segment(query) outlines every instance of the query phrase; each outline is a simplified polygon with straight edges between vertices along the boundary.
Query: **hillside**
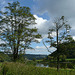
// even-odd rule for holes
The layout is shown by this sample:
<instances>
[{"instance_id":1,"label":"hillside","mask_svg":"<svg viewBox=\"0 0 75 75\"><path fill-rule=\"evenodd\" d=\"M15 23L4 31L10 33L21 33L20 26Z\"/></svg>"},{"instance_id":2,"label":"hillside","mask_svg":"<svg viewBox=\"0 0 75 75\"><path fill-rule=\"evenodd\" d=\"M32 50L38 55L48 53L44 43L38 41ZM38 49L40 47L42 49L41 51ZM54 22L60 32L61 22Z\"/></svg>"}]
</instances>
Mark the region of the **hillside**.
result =
<instances>
[{"instance_id":1,"label":"hillside","mask_svg":"<svg viewBox=\"0 0 75 75\"><path fill-rule=\"evenodd\" d=\"M42 55L30 54L26 54L23 56L30 60L37 59L42 59L48 56L46 55Z\"/></svg>"}]
</instances>

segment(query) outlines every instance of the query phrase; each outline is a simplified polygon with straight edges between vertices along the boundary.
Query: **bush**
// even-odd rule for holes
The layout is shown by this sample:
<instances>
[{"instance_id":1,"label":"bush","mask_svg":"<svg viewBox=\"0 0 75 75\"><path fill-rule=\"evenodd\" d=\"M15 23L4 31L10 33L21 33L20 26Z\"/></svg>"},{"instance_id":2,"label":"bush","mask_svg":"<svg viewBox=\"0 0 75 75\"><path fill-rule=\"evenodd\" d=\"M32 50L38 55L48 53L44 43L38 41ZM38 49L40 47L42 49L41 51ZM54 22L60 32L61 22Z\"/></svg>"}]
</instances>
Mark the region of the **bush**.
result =
<instances>
[{"instance_id":1,"label":"bush","mask_svg":"<svg viewBox=\"0 0 75 75\"><path fill-rule=\"evenodd\" d=\"M11 59L7 54L1 53L0 54L0 62L9 61L11 61Z\"/></svg>"}]
</instances>

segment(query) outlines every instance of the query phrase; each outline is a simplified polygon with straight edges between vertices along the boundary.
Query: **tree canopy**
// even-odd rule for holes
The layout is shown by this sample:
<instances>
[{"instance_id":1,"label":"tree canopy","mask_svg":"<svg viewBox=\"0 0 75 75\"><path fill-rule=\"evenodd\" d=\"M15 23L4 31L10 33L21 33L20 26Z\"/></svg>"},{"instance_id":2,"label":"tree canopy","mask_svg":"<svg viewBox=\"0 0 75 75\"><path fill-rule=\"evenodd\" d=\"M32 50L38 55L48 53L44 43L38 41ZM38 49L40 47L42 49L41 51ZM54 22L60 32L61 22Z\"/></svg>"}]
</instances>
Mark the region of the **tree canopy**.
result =
<instances>
[{"instance_id":1,"label":"tree canopy","mask_svg":"<svg viewBox=\"0 0 75 75\"><path fill-rule=\"evenodd\" d=\"M4 40L9 49L12 50L14 58L15 60L18 56L20 50L21 51L22 49L22 51L27 49L32 47L30 47L31 42L37 42L36 39L36 38L40 38L41 36L41 35L37 33L37 28L35 27L34 29L32 25L33 25L37 24L35 22L35 17L31 14L30 9L29 7L22 6L21 7L19 2L18 2L14 2L12 3L8 3L8 6L5 7L6 11L4 12L0 11L1 14L0 19L0 25L3 30L1 34L2 40Z\"/></svg>"},{"instance_id":2,"label":"tree canopy","mask_svg":"<svg viewBox=\"0 0 75 75\"><path fill-rule=\"evenodd\" d=\"M68 42L64 42L60 44L59 45L60 51L60 55L66 55L67 58L75 58L75 41L73 40L68 41L70 42L66 41ZM57 57L57 50L51 54L50 55L50 56Z\"/></svg>"}]
</instances>

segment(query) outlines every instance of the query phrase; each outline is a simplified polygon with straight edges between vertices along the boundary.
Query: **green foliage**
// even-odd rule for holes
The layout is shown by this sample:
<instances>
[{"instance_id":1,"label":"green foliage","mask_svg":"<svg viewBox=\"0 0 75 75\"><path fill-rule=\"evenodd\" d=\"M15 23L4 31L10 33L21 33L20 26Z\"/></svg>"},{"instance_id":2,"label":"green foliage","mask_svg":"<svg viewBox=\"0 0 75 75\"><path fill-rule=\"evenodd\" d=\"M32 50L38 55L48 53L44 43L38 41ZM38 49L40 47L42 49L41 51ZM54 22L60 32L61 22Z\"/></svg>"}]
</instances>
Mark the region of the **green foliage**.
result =
<instances>
[{"instance_id":1,"label":"green foliage","mask_svg":"<svg viewBox=\"0 0 75 75\"><path fill-rule=\"evenodd\" d=\"M60 55L60 58L63 63L66 59L66 55Z\"/></svg>"},{"instance_id":2,"label":"green foliage","mask_svg":"<svg viewBox=\"0 0 75 75\"><path fill-rule=\"evenodd\" d=\"M25 57L21 57L17 59L16 62L24 63L28 61L23 58Z\"/></svg>"},{"instance_id":3,"label":"green foliage","mask_svg":"<svg viewBox=\"0 0 75 75\"><path fill-rule=\"evenodd\" d=\"M75 70L67 69L63 69L59 70L59 72L57 72L57 70L54 68L48 68L42 67L44 68L40 67L35 67L31 65L28 65L30 66L20 63L5 63L2 65L1 74L2 75L74 75L75 74Z\"/></svg>"},{"instance_id":4,"label":"green foliage","mask_svg":"<svg viewBox=\"0 0 75 75\"><path fill-rule=\"evenodd\" d=\"M9 61L11 61L11 59L7 54L1 53L0 54L0 62Z\"/></svg>"},{"instance_id":5,"label":"green foliage","mask_svg":"<svg viewBox=\"0 0 75 75\"><path fill-rule=\"evenodd\" d=\"M35 57L34 59L33 57L33 61L36 61Z\"/></svg>"},{"instance_id":6,"label":"green foliage","mask_svg":"<svg viewBox=\"0 0 75 75\"><path fill-rule=\"evenodd\" d=\"M35 21L35 17L31 14L30 9L29 7L21 6L20 7L20 3L17 1L18 2L8 3L8 6L4 7L6 8L6 11L5 12L1 12L1 16L0 25L4 26L3 29L4 29L1 35L2 37L2 41L3 39L6 43L9 49L12 50L14 57L15 60L18 56L19 51L23 51L21 52L25 51L25 49L29 48L27 49L32 48L30 46L31 42L36 42L35 39L35 38L39 38L42 36L39 34L37 34L37 28L31 26L35 24L36 24Z\"/></svg>"},{"instance_id":7,"label":"green foliage","mask_svg":"<svg viewBox=\"0 0 75 75\"><path fill-rule=\"evenodd\" d=\"M59 44L60 53L60 57L62 55L66 55L67 58L75 58L75 41L73 39L69 42L65 42L61 44ZM52 56L57 57L57 51L56 51L51 54L49 55ZM63 58L63 57L62 56L62 58Z\"/></svg>"},{"instance_id":8,"label":"green foliage","mask_svg":"<svg viewBox=\"0 0 75 75\"><path fill-rule=\"evenodd\" d=\"M15 61L21 63L25 63L25 65L28 61L28 59L24 57L24 54L19 54L18 59Z\"/></svg>"},{"instance_id":9,"label":"green foliage","mask_svg":"<svg viewBox=\"0 0 75 75\"><path fill-rule=\"evenodd\" d=\"M69 58L75 58L75 41L73 40L70 42L64 43L64 44L66 47L66 56Z\"/></svg>"}]
</instances>

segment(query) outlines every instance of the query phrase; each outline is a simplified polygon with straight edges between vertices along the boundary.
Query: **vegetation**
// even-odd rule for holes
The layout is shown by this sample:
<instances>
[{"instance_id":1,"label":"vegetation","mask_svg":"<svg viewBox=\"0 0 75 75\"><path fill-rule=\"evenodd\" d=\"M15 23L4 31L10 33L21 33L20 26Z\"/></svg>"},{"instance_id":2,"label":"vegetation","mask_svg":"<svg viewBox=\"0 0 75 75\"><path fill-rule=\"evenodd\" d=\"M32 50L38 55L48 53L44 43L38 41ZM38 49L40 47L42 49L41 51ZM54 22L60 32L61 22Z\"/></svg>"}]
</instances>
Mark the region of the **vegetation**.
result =
<instances>
[{"instance_id":1,"label":"vegetation","mask_svg":"<svg viewBox=\"0 0 75 75\"><path fill-rule=\"evenodd\" d=\"M31 43L34 42L38 42L37 38L41 38L41 35L37 33L37 28L31 25L35 25L36 24L35 22L36 18L31 14L30 9L29 7L21 6L20 7L20 3L17 1L18 2L8 3L8 6L4 7L7 9L4 12L0 11L0 39L4 41L6 43L1 43L0 46L0 50L3 50L3 52L0 52L0 75L74 75L75 73L75 42L69 34L71 28L69 24L67 24L67 22L63 16L59 18L54 21L54 26L52 29L50 26L48 34L48 40L45 42L49 43L50 47L55 47L56 49L56 51L52 53L49 50L44 43L43 41L43 43L47 49L51 54L50 55L46 57L46 55L25 55L25 50L28 49L34 49L31 47ZM46 64L50 67L37 67L36 64L39 63L46 65ZM55 36L52 34L56 34ZM28 57L28 58L25 57L29 56ZM42 58L45 57L47 58ZM15 62L12 61L14 60ZM59 68L60 66L60 70Z\"/></svg>"},{"instance_id":2,"label":"vegetation","mask_svg":"<svg viewBox=\"0 0 75 75\"><path fill-rule=\"evenodd\" d=\"M64 56L65 54L66 58L75 58L75 43L74 45L75 41L71 38L71 41L69 42L65 42L61 44L59 44L61 51L60 50L60 55L63 55ZM48 56L51 56L55 58L57 55L57 51L54 52ZM63 58L63 57L62 56L62 58Z\"/></svg>"},{"instance_id":3,"label":"vegetation","mask_svg":"<svg viewBox=\"0 0 75 75\"><path fill-rule=\"evenodd\" d=\"M75 58L70 58L68 59L65 60L71 61L75 60Z\"/></svg>"},{"instance_id":4,"label":"vegetation","mask_svg":"<svg viewBox=\"0 0 75 75\"><path fill-rule=\"evenodd\" d=\"M11 59L8 55L1 52L0 55L0 62L11 61Z\"/></svg>"},{"instance_id":5,"label":"vegetation","mask_svg":"<svg viewBox=\"0 0 75 75\"><path fill-rule=\"evenodd\" d=\"M34 39L36 38L40 38L42 36L38 34L37 33L37 28L33 27L33 28L30 26L35 24L35 17L31 14L30 9L29 7L22 6L21 7L19 2L14 2L12 3L8 3L8 6L5 7L7 11L3 12L1 10L0 14L1 12L0 21L0 25L2 29L3 30L1 34L2 38L2 40L4 40L7 47L5 48L10 48L8 49L12 50L14 60L15 60L18 58L18 54L21 52L22 53L26 53L24 52L28 47L28 49L31 48L30 45L31 42L38 42Z\"/></svg>"},{"instance_id":6,"label":"vegetation","mask_svg":"<svg viewBox=\"0 0 75 75\"><path fill-rule=\"evenodd\" d=\"M54 68L46 68L42 67L44 68L40 67L37 67L30 65L29 66L21 63L14 63L10 62L12 63L3 63L1 68L0 66L1 71L0 69L1 73L0 71L1 75L74 75L75 74L75 70L67 69L60 69L58 73L57 70Z\"/></svg>"},{"instance_id":7,"label":"vegetation","mask_svg":"<svg viewBox=\"0 0 75 75\"><path fill-rule=\"evenodd\" d=\"M71 28L69 24L65 23L67 22L64 17L63 15L61 18L59 18L55 19L53 28L49 28L48 37L49 40L48 40L45 42L49 43L50 47L55 47L57 52L56 56L57 58L57 70L59 70L60 58L60 53L62 49L61 50L60 45L61 43L63 48L63 46L62 42L66 40L69 41L68 37L69 38L70 38L69 34L68 34L70 30L70 28ZM54 37L53 34L56 34ZM48 51L50 52L49 49ZM56 41L55 39L56 37ZM47 47L47 49L48 49L48 48ZM62 53L63 53L63 52L62 51Z\"/></svg>"}]
</instances>

